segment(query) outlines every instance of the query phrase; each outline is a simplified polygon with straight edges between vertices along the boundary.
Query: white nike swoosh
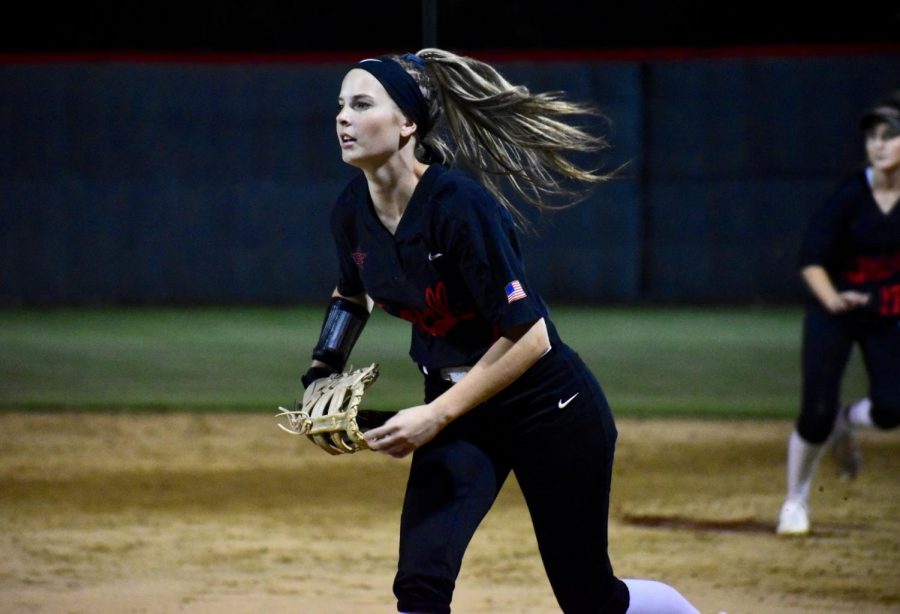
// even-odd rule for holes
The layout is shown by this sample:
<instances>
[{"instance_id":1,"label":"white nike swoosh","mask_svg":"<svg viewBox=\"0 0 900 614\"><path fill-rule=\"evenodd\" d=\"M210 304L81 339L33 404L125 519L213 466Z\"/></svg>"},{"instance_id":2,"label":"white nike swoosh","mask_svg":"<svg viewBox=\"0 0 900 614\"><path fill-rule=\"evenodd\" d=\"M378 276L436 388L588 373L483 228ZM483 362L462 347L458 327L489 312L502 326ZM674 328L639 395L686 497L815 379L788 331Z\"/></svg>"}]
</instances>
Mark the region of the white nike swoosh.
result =
<instances>
[{"instance_id":1,"label":"white nike swoosh","mask_svg":"<svg viewBox=\"0 0 900 614\"><path fill-rule=\"evenodd\" d=\"M427 255L429 261L432 261L443 256L443 254L441 253L434 254L430 253L428 253L428 257Z\"/></svg>"},{"instance_id":2,"label":"white nike swoosh","mask_svg":"<svg viewBox=\"0 0 900 614\"><path fill-rule=\"evenodd\" d=\"M565 401L560 400L558 403L558 407L561 409L566 407L569 404L577 397L579 393L575 393L574 395Z\"/></svg>"}]
</instances>

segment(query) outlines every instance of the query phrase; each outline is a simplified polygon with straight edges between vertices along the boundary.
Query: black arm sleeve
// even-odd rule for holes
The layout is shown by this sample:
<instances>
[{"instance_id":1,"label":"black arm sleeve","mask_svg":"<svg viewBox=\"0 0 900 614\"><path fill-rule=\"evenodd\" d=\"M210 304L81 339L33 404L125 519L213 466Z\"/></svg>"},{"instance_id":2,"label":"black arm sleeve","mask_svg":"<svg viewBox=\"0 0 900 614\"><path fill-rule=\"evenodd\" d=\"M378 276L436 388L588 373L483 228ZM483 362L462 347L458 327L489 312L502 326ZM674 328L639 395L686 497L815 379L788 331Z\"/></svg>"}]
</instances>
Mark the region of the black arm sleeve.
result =
<instances>
[{"instance_id":1,"label":"black arm sleeve","mask_svg":"<svg viewBox=\"0 0 900 614\"><path fill-rule=\"evenodd\" d=\"M369 313L366 307L345 299L334 297L331 301L327 310L319 340L313 352L312 358L325 364L336 371L342 371L352 349L359 337L369 317Z\"/></svg>"}]
</instances>

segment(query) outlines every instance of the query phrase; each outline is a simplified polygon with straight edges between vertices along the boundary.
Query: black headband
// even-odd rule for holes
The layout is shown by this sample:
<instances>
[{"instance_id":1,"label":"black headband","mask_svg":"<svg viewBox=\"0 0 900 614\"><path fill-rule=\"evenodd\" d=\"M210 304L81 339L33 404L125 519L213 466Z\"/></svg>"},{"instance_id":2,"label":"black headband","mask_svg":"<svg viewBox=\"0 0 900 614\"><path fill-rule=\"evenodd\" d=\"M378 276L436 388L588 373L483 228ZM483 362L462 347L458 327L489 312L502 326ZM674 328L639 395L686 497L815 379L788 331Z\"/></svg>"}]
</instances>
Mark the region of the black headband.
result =
<instances>
[{"instance_id":1,"label":"black headband","mask_svg":"<svg viewBox=\"0 0 900 614\"><path fill-rule=\"evenodd\" d=\"M879 122L884 122L888 124L896 130L900 130L900 105L894 101L888 101L878 105L864 114L860 121L860 129L867 130Z\"/></svg>"},{"instance_id":2,"label":"black headband","mask_svg":"<svg viewBox=\"0 0 900 614\"><path fill-rule=\"evenodd\" d=\"M382 85L397 105L417 126L419 139L423 137L431 128L428 110L428 105L420 90L419 86L410 74L396 61L386 56L362 60L357 66L373 75ZM420 68L424 67L422 60L416 55L407 53L403 57L413 62Z\"/></svg>"}]
</instances>

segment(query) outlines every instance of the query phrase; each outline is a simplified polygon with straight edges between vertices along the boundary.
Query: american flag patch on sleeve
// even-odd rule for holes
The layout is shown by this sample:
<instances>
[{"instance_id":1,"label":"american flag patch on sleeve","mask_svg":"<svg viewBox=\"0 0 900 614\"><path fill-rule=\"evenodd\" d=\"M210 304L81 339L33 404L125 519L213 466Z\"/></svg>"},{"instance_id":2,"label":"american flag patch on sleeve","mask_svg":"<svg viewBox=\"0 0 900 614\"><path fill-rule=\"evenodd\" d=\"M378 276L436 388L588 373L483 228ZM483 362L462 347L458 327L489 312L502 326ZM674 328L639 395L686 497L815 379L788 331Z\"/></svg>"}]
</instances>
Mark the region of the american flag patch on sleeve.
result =
<instances>
[{"instance_id":1,"label":"american flag patch on sleeve","mask_svg":"<svg viewBox=\"0 0 900 614\"><path fill-rule=\"evenodd\" d=\"M514 280L506 285L505 290L508 303L510 303L528 297L521 284L518 280Z\"/></svg>"}]
</instances>

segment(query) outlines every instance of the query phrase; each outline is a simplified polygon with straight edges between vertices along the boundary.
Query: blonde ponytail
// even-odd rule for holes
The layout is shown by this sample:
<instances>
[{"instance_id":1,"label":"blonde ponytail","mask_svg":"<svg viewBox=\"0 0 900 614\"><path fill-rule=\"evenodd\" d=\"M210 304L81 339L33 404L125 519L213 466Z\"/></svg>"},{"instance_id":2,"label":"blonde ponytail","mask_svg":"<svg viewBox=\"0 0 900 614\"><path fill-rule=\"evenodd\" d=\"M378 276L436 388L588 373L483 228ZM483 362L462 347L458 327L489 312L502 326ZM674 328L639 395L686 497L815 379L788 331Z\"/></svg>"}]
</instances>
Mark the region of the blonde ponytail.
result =
<instances>
[{"instance_id":1,"label":"blonde ponytail","mask_svg":"<svg viewBox=\"0 0 900 614\"><path fill-rule=\"evenodd\" d=\"M504 190L507 185L526 202L540 210L567 207L583 199L594 184L608 180L614 173L604 174L595 169L584 169L567 158L572 153L595 152L609 147L607 141L567 122L571 116L603 116L590 106L564 100L560 92L531 93L525 86L511 84L495 69L487 63L439 49L427 48L415 54L424 62L425 71L410 62L401 62L417 82L428 103L435 127L423 138L422 150L449 163L461 164L477 175L479 179L510 212L520 227L528 227L526 215L512 204Z\"/></svg>"}]
</instances>

